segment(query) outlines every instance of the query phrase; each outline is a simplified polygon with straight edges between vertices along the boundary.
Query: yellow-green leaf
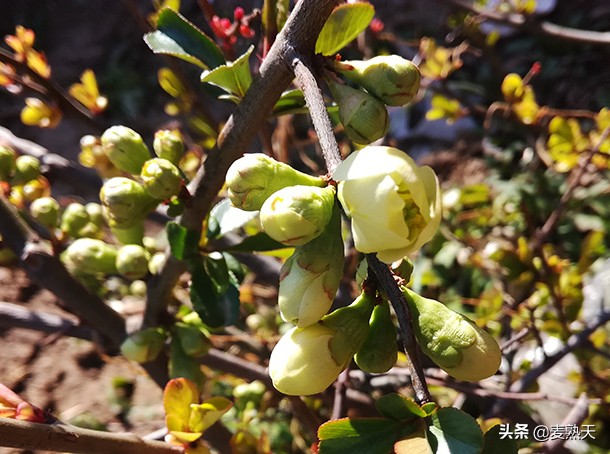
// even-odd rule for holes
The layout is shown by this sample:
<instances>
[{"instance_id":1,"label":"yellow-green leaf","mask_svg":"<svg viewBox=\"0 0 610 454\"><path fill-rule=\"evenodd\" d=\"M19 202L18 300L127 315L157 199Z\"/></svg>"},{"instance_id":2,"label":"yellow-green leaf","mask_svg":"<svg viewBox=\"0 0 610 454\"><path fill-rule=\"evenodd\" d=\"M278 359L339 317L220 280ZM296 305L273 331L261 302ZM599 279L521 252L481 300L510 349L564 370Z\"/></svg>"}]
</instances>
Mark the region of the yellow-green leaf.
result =
<instances>
[{"instance_id":1,"label":"yellow-green leaf","mask_svg":"<svg viewBox=\"0 0 610 454\"><path fill-rule=\"evenodd\" d=\"M249 63L249 58L255 46L250 46L250 48L234 62L229 62L225 65L221 65L210 71L204 71L201 76L201 81L216 85L229 93L238 97L242 98L250 87L252 80Z\"/></svg>"},{"instance_id":2,"label":"yellow-green leaf","mask_svg":"<svg viewBox=\"0 0 610 454\"><path fill-rule=\"evenodd\" d=\"M376 13L372 4L361 2L354 3L342 4L335 8L327 20L316 42L315 52L325 55L331 55L336 53L359 35L370 23Z\"/></svg>"},{"instance_id":3,"label":"yellow-green leaf","mask_svg":"<svg viewBox=\"0 0 610 454\"><path fill-rule=\"evenodd\" d=\"M214 397L198 405L194 404L191 405L191 413L189 421L189 429L193 432L203 432L220 419L232 406L232 402L224 397Z\"/></svg>"}]
</instances>

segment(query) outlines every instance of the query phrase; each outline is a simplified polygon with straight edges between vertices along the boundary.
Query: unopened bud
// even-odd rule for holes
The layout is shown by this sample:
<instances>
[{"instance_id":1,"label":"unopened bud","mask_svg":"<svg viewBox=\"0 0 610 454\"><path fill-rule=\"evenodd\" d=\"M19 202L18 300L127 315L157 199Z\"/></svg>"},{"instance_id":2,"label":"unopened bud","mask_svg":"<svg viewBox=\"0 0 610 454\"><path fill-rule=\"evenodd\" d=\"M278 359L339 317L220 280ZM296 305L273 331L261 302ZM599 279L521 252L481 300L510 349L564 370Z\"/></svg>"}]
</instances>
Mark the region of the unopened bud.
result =
<instances>
[{"instance_id":1,"label":"unopened bud","mask_svg":"<svg viewBox=\"0 0 610 454\"><path fill-rule=\"evenodd\" d=\"M133 130L124 126L113 126L105 131L101 137L101 141L104 151L112 163L119 169L134 175L138 175L144 163L151 157L148 149L141 136Z\"/></svg>"},{"instance_id":2,"label":"unopened bud","mask_svg":"<svg viewBox=\"0 0 610 454\"><path fill-rule=\"evenodd\" d=\"M88 238L81 238L74 241L64 252L61 257L68 268L74 272L89 274L103 273L106 274L112 274L116 273L116 262L117 252L115 248L101 240Z\"/></svg>"},{"instance_id":3,"label":"unopened bud","mask_svg":"<svg viewBox=\"0 0 610 454\"><path fill-rule=\"evenodd\" d=\"M148 328L134 333L127 338L121 345L121 353L128 359L141 363L152 361L158 356L162 349L165 341L165 332L160 328Z\"/></svg>"},{"instance_id":4,"label":"unopened bud","mask_svg":"<svg viewBox=\"0 0 610 454\"><path fill-rule=\"evenodd\" d=\"M90 220L86 209L82 204L74 202L68 205L64 211L61 220L61 231L74 238L79 238L81 229L85 227Z\"/></svg>"},{"instance_id":5,"label":"unopened bud","mask_svg":"<svg viewBox=\"0 0 610 454\"><path fill-rule=\"evenodd\" d=\"M435 300L424 298L403 286L403 292L411 310L413 329L423 352L435 363L453 377L461 380L472 381L478 381L491 376L498 370L502 357L500 349L494 338L465 316L450 309L443 304Z\"/></svg>"},{"instance_id":6,"label":"unopened bud","mask_svg":"<svg viewBox=\"0 0 610 454\"><path fill-rule=\"evenodd\" d=\"M57 227L59 219L59 211L60 207L57 201L50 197L41 197L41 198L34 200L30 206L30 212L31 216L44 226L52 230Z\"/></svg>"},{"instance_id":7,"label":"unopened bud","mask_svg":"<svg viewBox=\"0 0 610 454\"><path fill-rule=\"evenodd\" d=\"M329 86L339 109L339 116L342 123L348 136L354 143L364 145L369 144L383 137L387 131L389 126L389 117L385 105L375 97L361 90L356 89L349 86L330 81Z\"/></svg>"},{"instance_id":8,"label":"unopened bud","mask_svg":"<svg viewBox=\"0 0 610 454\"><path fill-rule=\"evenodd\" d=\"M31 202L41 197L45 197L50 195L51 191L50 184L46 178L42 176L38 176L38 178L27 182L23 185L22 190L23 196L25 200Z\"/></svg>"},{"instance_id":9,"label":"unopened bud","mask_svg":"<svg viewBox=\"0 0 610 454\"><path fill-rule=\"evenodd\" d=\"M412 101L419 89L421 76L418 67L408 60L396 55L377 56L367 61L345 61L336 63L336 69L349 80L361 86L388 106L402 106Z\"/></svg>"},{"instance_id":10,"label":"unopened bud","mask_svg":"<svg viewBox=\"0 0 610 454\"><path fill-rule=\"evenodd\" d=\"M182 178L177 167L168 160L161 158L153 158L144 163L141 173L141 176L144 186L152 198L159 200L167 200L179 193L182 185Z\"/></svg>"},{"instance_id":11,"label":"unopened bud","mask_svg":"<svg viewBox=\"0 0 610 454\"><path fill-rule=\"evenodd\" d=\"M288 186L301 185L322 187L326 184L323 178L314 177L298 171L286 164L277 161L261 153L247 154L234 162L228 170L226 177L229 198L234 206L243 210L250 211L259 210L267 198L275 192Z\"/></svg>"},{"instance_id":12,"label":"unopened bud","mask_svg":"<svg viewBox=\"0 0 610 454\"><path fill-rule=\"evenodd\" d=\"M184 153L184 145L180 136L179 132L170 130L160 130L155 133L153 148L157 156L160 158L166 159L177 166Z\"/></svg>"},{"instance_id":13,"label":"unopened bud","mask_svg":"<svg viewBox=\"0 0 610 454\"><path fill-rule=\"evenodd\" d=\"M0 181L8 181L15 171L15 165L16 155L15 151L11 148L4 145L0 145Z\"/></svg>"},{"instance_id":14,"label":"unopened bud","mask_svg":"<svg viewBox=\"0 0 610 454\"><path fill-rule=\"evenodd\" d=\"M130 280L140 279L148 274L148 263L150 256L148 252L141 246L134 244L129 244L120 248L116 257L116 267L119 273L120 274Z\"/></svg>"},{"instance_id":15,"label":"unopened bud","mask_svg":"<svg viewBox=\"0 0 610 454\"><path fill-rule=\"evenodd\" d=\"M365 372L374 373L384 373L394 366L397 360L398 349L397 348L397 334L396 327L391 317L389 306L388 302L383 302L374 308L369 322L370 330L362 346L355 355L354 359L359 368Z\"/></svg>"},{"instance_id":16,"label":"unopened bud","mask_svg":"<svg viewBox=\"0 0 610 454\"><path fill-rule=\"evenodd\" d=\"M103 205L107 208L107 212L110 218L122 226L130 225L144 218L158 202L153 200L141 184L128 178L120 177L115 177L105 182L100 192L100 199Z\"/></svg>"},{"instance_id":17,"label":"unopened bud","mask_svg":"<svg viewBox=\"0 0 610 454\"><path fill-rule=\"evenodd\" d=\"M328 223L333 212L335 189L331 186L323 188L299 185L286 187L272 194L265 202L261 208L260 215L260 221L263 228L270 237L284 244L292 246L304 245L321 234Z\"/></svg>"},{"instance_id":18,"label":"unopened bud","mask_svg":"<svg viewBox=\"0 0 610 454\"><path fill-rule=\"evenodd\" d=\"M85 208L89 216L90 222L97 226L103 226L104 224L103 208L100 204L92 202L85 204Z\"/></svg>"},{"instance_id":19,"label":"unopened bud","mask_svg":"<svg viewBox=\"0 0 610 454\"><path fill-rule=\"evenodd\" d=\"M36 180L41 174L41 164L39 159L35 157L27 155L21 155L15 159L15 173L13 179L13 184L22 184L32 180Z\"/></svg>"}]
</instances>

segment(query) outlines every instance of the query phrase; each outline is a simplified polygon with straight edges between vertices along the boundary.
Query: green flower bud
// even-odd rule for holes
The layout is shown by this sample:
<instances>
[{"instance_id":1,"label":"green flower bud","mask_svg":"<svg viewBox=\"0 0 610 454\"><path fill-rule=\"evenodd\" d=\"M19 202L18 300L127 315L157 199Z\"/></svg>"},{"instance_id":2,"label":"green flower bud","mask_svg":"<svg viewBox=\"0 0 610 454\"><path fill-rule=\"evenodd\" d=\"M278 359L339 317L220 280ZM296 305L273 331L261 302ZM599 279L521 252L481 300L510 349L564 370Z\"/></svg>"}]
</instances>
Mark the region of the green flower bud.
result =
<instances>
[{"instance_id":1,"label":"green flower bud","mask_svg":"<svg viewBox=\"0 0 610 454\"><path fill-rule=\"evenodd\" d=\"M166 336L162 328L148 328L131 334L120 346L122 355L131 360L141 363L152 361L157 357L163 348Z\"/></svg>"},{"instance_id":2,"label":"green flower bud","mask_svg":"<svg viewBox=\"0 0 610 454\"><path fill-rule=\"evenodd\" d=\"M198 358L207 354L212 345L205 331L199 327L182 323L176 324L177 330L176 334L181 344L183 351L189 356Z\"/></svg>"},{"instance_id":3,"label":"green flower bud","mask_svg":"<svg viewBox=\"0 0 610 454\"><path fill-rule=\"evenodd\" d=\"M388 55L386 56L377 56L367 61L352 61L336 62L336 69L349 80L361 86L388 106L402 106L412 101L419 89L421 76L418 67L408 60L396 55Z\"/></svg>"},{"instance_id":4,"label":"green flower bud","mask_svg":"<svg viewBox=\"0 0 610 454\"><path fill-rule=\"evenodd\" d=\"M158 202L153 200L141 184L128 178L120 177L115 177L105 182L100 192L100 199L102 203L107 209L107 213L110 219L114 220L117 225L124 228L134 224L146 216Z\"/></svg>"},{"instance_id":5,"label":"green flower bud","mask_svg":"<svg viewBox=\"0 0 610 454\"><path fill-rule=\"evenodd\" d=\"M261 207L260 214L260 221L263 228L270 237L286 245L295 246L304 245L321 234L328 223L333 212L335 189L331 186L323 188L299 185L284 188L272 194Z\"/></svg>"},{"instance_id":6,"label":"green flower bud","mask_svg":"<svg viewBox=\"0 0 610 454\"><path fill-rule=\"evenodd\" d=\"M387 110L383 103L373 96L361 90L356 89L349 86L330 81L329 86L339 109L339 116L347 135L354 143L364 145L369 144L383 137L387 131L389 126L389 118Z\"/></svg>"},{"instance_id":7,"label":"green flower bud","mask_svg":"<svg viewBox=\"0 0 610 454\"><path fill-rule=\"evenodd\" d=\"M31 202L41 197L45 197L50 195L50 184L46 178L40 175L37 179L31 180L25 183L22 188L22 191L24 199Z\"/></svg>"},{"instance_id":8,"label":"green flower bud","mask_svg":"<svg viewBox=\"0 0 610 454\"><path fill-rule=\"evenodd\" d=\"M311 176L298 171L286 164L277 161L263 154L256 153L254 154L247 154L233 163L228 170L226 177L226 183L230 200L235 207L248 211L254 211L259 210L267 198L277 191L288 186L299 185L323 187L326 183L323 178Z\"/></svg>"},{"instance_id":9,"label":"green flower bud","mask_svg":"<svg viewBox=\"0 0 610 454\"><path fill-rule=\"evenodd\" d=\"M362 346L355 355L354 359L359 368L365 372L374 373L384 373L394 366L397 360L398 352L396 338L397 334L396 327L391 317L389 305L386 301L380 304L375 306L369 322L370 330Z\"/></svg>"},{"instance_id":10,"label":"green flower bud","mask_svg":"<svg viewBox=\"0 0 610 454\"><path fill-rule=\"evenodd\" d=\"M182 178L177 167L168 160L161 158L154 158L145 162L142 168L141 177L145 188L152 197L159 200L166 200L178 194L182 185Z\"/></svg>"},{"instance_id":11,"label":"green flower bud","mask_svg":"<svg viewBox=\"0 0 610 454\"><path fill-rule=\"evenodd\" d=\"M20 155L15 161L15 173L13 179L13 184L22 184L39 178L41 174L41 164L38 158L27 155Z\"/></svg>"},{"instance_id":12,"label":"green flower bud","mask_svg":"<svg viewBox=\"0 0 610 454\"><path fill-rule=\"evenodd\" d=\"M245 408L245 404L248 402L253 402L255 406L259 405L266 390L266 387L264 383L258 380L247 383L242 383L234 387L233 392L233 397L237 400L236 404L241 408Z\"/></svg>"},{"instance_id":13,"label":"green flower bud","mask_svg":"<svg viewBox=\"0 0 610 454\"><path fill-rule=\"evenodd\" d=\"M43 197L33 201L29 208L31 216L44 226L53 231L57 227L59 219L59 211L60 207L57 201L50 197Z\"/></svg>"},{"instance_id":14,"label":"green flower bud","mask_svg":"<svg viewBox=\"0 0 610 454\"><path fill-rule=\"evenodd\" d=\"M130 280L139 279L145 276L148 272L148 263L150 256L148 252L141 246L134 244L129 244L120 248L116 257L116 268L121 275Z\"/></svg>"},{"instance_id":15,"label":"green flower bud","mask_svg":"<svg viewBox=\"0 0 610 454\"><path fill-rule=\"evenodd\" d=\"M141 245L143 244L144 230L144 221L140 218L135 219L119 223L112 218L109 222L110 230L119 243L126 245L132 244Z\"/></svg>"},{"instance_id":16,"label":"green flower bud","mask_svg":"<svg viewBox=\"0 0 610 454\"><path fill-rule=\"evenodd\" d=\"M15 171L16 152L10 147L4 145L0 145L0 181L8 181Z\"/></svg>"},{"instance_id":17,"label":"green flower bud","mask_svg":"<svg viewBox=\"0 0 610 454\"><path fill-rule=\"evenodd\" d=\"M331 306L343 274L344 248L341 236L341 224L339 210L335 208L333 216L323 234L305 245L296 248L294 253L281 267L278 297L278 302L282 318L300 327L304 327L317 322L327 313Z\"/></svg>"},{"instance_id":18,"label":"green flower bud","mask_svg":"<svg viewBox=\"0 0 610 454\"><path fill-rule=\"evenodd\" d=\"M155 133L153 148L158 157L165 159L177 166L184 153L184 145L180 136L179 132L170 130L160 130Z\"/></svg>"},{"instance_id":19,"label":"green flower bud","mask_svg":"<svg viewBox=\"0 0 610 454\"><path fill-rule=\"evenodd\" d=\"M90 222L100 227L104 225L104 220L103 209L101 205L97 203L91 202L84 205L89 217Z\"/></svg>"},{"instance_id":20,"label":"green flower bud","mask_svg":"<svg viewBox=\"0 0 610 454\"><path fill-rule=\"evenodd\" d=\"M130 284L129 289L129 293L132 295L141 297L145 297L147 292L147 286L145 281L141 280L135 280Z\"/></svg>"},{"instance_id":21,"label":"green flower bud","mask_svg":"<svg viewBox=\"0 0 610 454\"><path fill-rule=\"evenodd\" d=\"M495 339L469 319L463 315L453 311L438 301L421 297L403 286L403 292L411 310L413 327L417 339L424 353L435 363L451 376L460 380L473 381L478 381L491 376L498 370L501 362L501 351Z\"/></svg>"},{"instance_id":22,"label":"green flower bud","mask_svg":"<svg viewBox=\"0 0 610 454\"><path fill-rule=\"evenodd\" d=\"M60 229L66 234L72 237L77 238L81 237L80 232L90 221L86 208L82 204L74 202L68 205L62 214Z\"/></svg>"},{"instance_id":23,"label":"green flower bud","mask_svg":"<svg viewBox=\"0 0 610 454\"><path fill-rule=\"evenodd\" d=\"M88 238L81 238L74 241L64 252L61 257L65 264L71 271L86 274L94 274L98 273L113 274L117 272L116 265L117 252L115 248L101 240Z\"/></svg>"},{"instance_id":24,"label":"green flower bud","mask_svg":"<svg viewBox=\"0 0 610 454\"><path fill-rule=\"evenodd\" d=\"M134 175L138 175L143 165L151 156L149 151L141 136L133 130L124 126L113 126L105 131L101 137L101 141L104 151L111 162L119 169Z\"/></svg>"},{"instance_id":25,"label":"green flower bud","mask_svg":"<svg viewBox=\"0 0 610 454\"><path fill-rule=\"evenodd\" d=\"M320 322L303 328L295 327L283 335L271 354L269 365L269 373L275 388L282 393L290 395L309 395L321 392L333 383L337 377L347 366L366 338L369 327L368 323L373 307L372 297L362 294L350 306L342 308L322 318Z\"/></svg>"},{"instance_id":26,"label":"green flower bud","mask_svg":"<svg viewBox=\"0 0 610 454\"><path fill-rule=\"evenodd\" d=\"M159 273L166 260L166 255L162 252L158 252L154 254L149 262L149 272L154 275Z\"/></svg>"}]
</instances>

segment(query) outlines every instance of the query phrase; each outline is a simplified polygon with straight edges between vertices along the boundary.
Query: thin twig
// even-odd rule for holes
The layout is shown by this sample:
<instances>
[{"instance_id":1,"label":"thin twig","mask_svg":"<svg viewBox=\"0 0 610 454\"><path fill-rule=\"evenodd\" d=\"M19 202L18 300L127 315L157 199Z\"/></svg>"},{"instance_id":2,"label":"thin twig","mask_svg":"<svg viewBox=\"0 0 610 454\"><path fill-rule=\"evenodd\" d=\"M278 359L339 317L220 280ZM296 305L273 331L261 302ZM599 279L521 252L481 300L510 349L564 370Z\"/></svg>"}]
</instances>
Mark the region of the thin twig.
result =
<instances>
[{"instance_id":1,"label":"thin twig","mask_svg":"<svg viewBox=\"0 0 610 454\"><path fill-rule=\"evenodd\" d=\"M95 454L105 454L109 453L122 454L179 454L185 452L181 446L173 446L163 442L142 439L134 434L124 433L112 433L80 428L62 423L58 424L42 424L6 418L0 418L0 438L2 446L32 450L58 451L63 452Z\"/></svg>"},{"instance_id":2,"label":"thin twig","mask_svg":"<svg viewBox=\"0 0 610 454\"><path fill-rule=\"evenodd\" d=\"M305 99L314 127L316 131L329 174L332 174L341 161L341 157L338 146L326 108L320 88L316 79L312 71L311 63L305 57L294 52L287 55L288 60L292 65L297 82L304 95Z\"/></svg>"},{"instance_id":3,"label":"thin twig","mask_svg":"<svg viewBox=\"0 0 610 454\"><path fill-rule=\"evenodd\" d=\"M334 398L332 410L330 419L333 420L339 419L344 416L345 406L345 399L347 387L347 383L349 375L349 367L339 374L339 375L334 385L335 387Z\"/></svg>"},{"instance_id":4,"label":"thin twig","mask_svg":"<svg viewBox=\"0 0 610 454\"><path fill-rule=\"evenodd\" d=\"M540 35L578 43L599 45L606 46L610 45L610 32L601 32L571 28L558 25L545 21L537 21L523 15L514 13L509 14L505 14L488 10L484 10L465 0L440 0L446 3L448 3L478 15L486 19L511 26Z\"/></svg>"},{"instance_id":5,"label":"thin twig","mask_svg":"<svg viewBox=\"0 0 610 454\"><path fill-rule=\"evenodd\" d=\"M589 415L589 406L591 405L591 401L587 397L585 393L581 393L577 401L573 407L559 425L564 427L571 426L579 426ZM554 453L564 446L568 438L560 437L550 440L544 444L544 452L550 453Z\"/></svg>"},{"instance_id":6,"label":"thin twig","mask_svg":"<svg viewBox=\"0 0 610 454\"><path fill-rule=\"evenodd\" d=\"M400 334L403 344L405 352L409 361L409 366L412 385L415 393L416 400L422 403L430 401L431 397L427 387L424 372L419 360L417 344L411 323L411 315L408 304L402 292L398 286L389 267L380 261L375 254L367 254L366 256L369 267L374 271L382 287L391 303L398 320L400 330Z\"/></svg>"}]
</instances>

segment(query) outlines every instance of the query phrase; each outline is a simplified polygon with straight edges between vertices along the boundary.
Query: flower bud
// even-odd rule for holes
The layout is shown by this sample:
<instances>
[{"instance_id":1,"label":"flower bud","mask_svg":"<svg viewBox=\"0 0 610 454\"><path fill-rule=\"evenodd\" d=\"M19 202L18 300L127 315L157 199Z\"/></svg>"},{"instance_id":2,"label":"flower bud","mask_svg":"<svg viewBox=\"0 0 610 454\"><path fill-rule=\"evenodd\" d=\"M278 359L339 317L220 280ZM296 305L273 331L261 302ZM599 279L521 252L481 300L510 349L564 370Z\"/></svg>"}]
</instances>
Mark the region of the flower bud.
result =
<instances>
[{"instance_id":1,"label":"flower bud","mask_svg":"<svg viewBox=\"0 0 610 454\"><path fill-rule=\"evenodd\" d=\"M60 207L57 201L50 197L41 197L41 198L34 200L30 206L30 215L41 224L51 230L53 230L57 227L59 219L59 211Z\"/></svg>"},{"instance_id":2,"label":"flower bud","mask_svg":"<svg viewBox=\"0 0 610 454\"><path fill-rule=\"evenodd\" d=\"M13 184L22 184L39 178L41 174L41 164L38 158L27 155L20 155L15 161L15 173L13 179Z\"/></svg>"},{"instance_id":3,"label":"flower bud","mask_svg":"<svg viewBox=\"0 0 610 454\"><path fill-rule=\"evenodd\" d=\"M67 206L62 215L60 228L62 232L74 238L78 238L81 237L80 232L88 223L90 220L86 209L82 204L74 202Z\"/></svg>"},{"instance_id":4,"label":"flower bud","mask_svg":"<svg viewBox=\"0 0 610 454\"><path fill-rule=\"evenodd\" d=\"M144 186L152 198L160 200L166 200L178 194L182 185L182 178L177 167L168 160L161 158L154 158L145 162L142 168L141 176Z\"/></svg>"},{"instance_id":5,"label":"flower bud","mask_svg":"<svg viewBox=\"0 0 610 454\"><path fill-rule=\"evenodd\" d=\"M104 151L110 160L118 169L135 175L139 174L144 163L151 157L148 149L141 136L133 130L124 126L113 126L105 131L101 137L101 141Z\"/></svg>"},{"instance_id":6,"label":"flower bud","mask_svg":"<svg viewBox=\"0 0 610 454\"><path fill-rule=\"evenodd\" d=\"M110 219L109 223L110 229L117 241L123 245L127 245L132 244L141 245L143 244L144 230L144 221L140 218L136 218L136 219L119 223L115 219Z\"/></svg>"},{"instance_id":7,"label":"flower bud","mask_svg":"<svg viewBox=\"0 0 610 454\"><path fill-rule=\"evenodd\" d=\"M260 212L260 219L261 225L267 234L275 240L287 245L294 246L304 245L321 234L331 218L333 210L335 189L331 186L323 188L299 185L297 186L290 186L279 190L271 195L262 206Z\"/></svg>"},{"instance_id":8,"label":"flower bud","mask_svg":"<svg viewBox=\"0 0 610 454\"><path fill-rule=\"evenodd\" d=\"M184 153L184 145L178 131L168 130L160 130L155 133L153 148L158 157L165 159L177 166Z\"/></svg>"},{"instance_id":9,"label":"flower bud","mask_svg":"<svg viewBox=\"0 0 610 454\"><path fill-rule=\"evenodd\" d=\"M304 327L317 322L327 313L331 306L343 274L344 248L340 230L341 226L339 210L335 208L332 218L323 234L305 245L296 248L294 253L282 266L280 273L280 280L278 296L278 302L282 318L300 327Z\"/></svg>"},{"instance_id":10,"label":"flower bud","mask_svg":"<svg viewBox=\"0 0 610 454\"><path fill-rule=\"evenodd\" d=\"M120 248L116 257L116 267L120 275L128 279L133 280L143 278L148 272L148 262L151 256L143 247L136 244L129 244Z\"/></svg>"},{"instance_id":11,"label":"flower bud","mask_svg":"<svg viewBox=\"0 0 610 454\"><path fill-rule=\"evenodd\" d=\"M290 395L309 395L321 392L333 383L341 372L346 368L356 351L360 348L368 333L368 323L373 307L372 297L362 294L350 306L339 309L326 316L319 322L303 328L295 327L283 335L271 354L269 365L269 373L275 388L282 393Z\"/></svg>"},{"instance_id":12,"label":"flower bud","mask_svg":"<svg viewBox=\"0 0 610 454\"><path fill-rule=\"evenodd\" d=\"M61 257L68 268L72 271L87 274L94 274L98 273L113 274L117 272L116 265L117 252L115 248L101 240L88 238L81 238L74 241L64 252Z\"/></svg>"},{"instance_id":13,"label":"flower bud","mask_svg":"<svg viewBox=\"0 0 610 454\"><path fill-rule=\"evenodd\" d=\"M336 63L336 68L344 77L366 89L371 94L389 106L402 106L412 101L419 89L421 76L418 67L408 60L396 55L386 55L375 57L367 61L345 61Z\"/></svg>"},{"instance_id":14,"label":"flower bud","mask_svg":"<svg viewBox=\"0 0 610 454\"><path fill-rule=\"evenodd\" d=\"M97 226L102 227L104 224L103 208L100 204L92 202L85 204L85 208L89 216L90 222Z\"/></svg>"},{"instance_id":15,"label":"flower bud","mask_svg":"<svg viewBox=\"0 0 610 454\"><path fill-rule=\"evenodd\" d=\"M166 255L162 252L158 252L154 254L149 262L148 266L149 268L149 272L154 275L154 274L158 274L161 270L166 260Z\"/></svg>"},{"instance_id":16,"label":"flower bud","mask_svg":"<svg viewBox=\"0 0 610 454\"><path fill-rule=\"evenodd\" d=\"M16 156L15 151L11 148L4 145L0 145L0 181L8 181L15 171L15 166Z\"/></svg>"},{"instance_id":17,"label":"flower bud","mask_svg":"<svg viewBox=\"0 0 610 454\"><path fill-rule=\"evenodd\" d=\"M177 331L176 333L181 344L183 351L189 356L198 358L206 355L212 346L211 342L208 338L206 332L199 327L182 323L178 323L176 326Z\"/></svg>"},{"instance_id":18,"label":"flower bud","mask_svg":"<svg viewBox=\"0 0 610 454\"><path fill-rule=\"evenodd\" d=\"M247 154L233 163L227 171L226 180L229 198L234 206L243 210L250 211L259 210L267 198L275 192L288 186L301 185L322 187L326 185L323 178L311 176L298 171L286 164L277 161L261 153Z\"/></svg>"},{"instance_id":19,"label":"flower bud","mask_svg":"<svg viewBox=\"0 0 610 454\"><path fill-rule=\"evenodd\" d=\"M388 302L382 302L374 307L369 323L370 330L362 346L355 355L354 359L359 368L365 372L374 373L384 373L394 366L397 360L398 351L397 346L397 334L396 327L391 317L389 306Z\"/></svg>"},{"instance_id":20,"label":"flower bud","mask_svg":"<svg viewBox=\"0 0 610 454\"><path fill-rule=\"evenodd\" d=\"M37 179L31 180L25 183L22 188L22 191L24 199L31 202L41 197L45 197L50 196L51 191L49 182L44 176L39 176Z\"/></svg>"},{"instance_id":21,"label":"flower bud","mask_svg":"<svg viewBox=\"0 0 610 454\"><path fill-rule=\"evenodd\" d=\"M339 117L345 129L346 134L354 143L365 145L375 141L383 137L387 131L389 126L389 118L387 110L383 103L373 96L361 90L356 89L349 86L330 81L329 86L339 109Z\"/></svg>"},{"instance_id":22,"label":"flower bud","mask_svg":"<svg viewBox=\"0 0 610 454\"><path fill-rule=\"evenodd\" d=\"M413 328L417 339L424 353L436 364L453 377L461 380L472 381L478 381L491 376L498 370L502 358L500 349L494 338L465 316L453 311L438 301L422 297L403 286L403 292L411 310Z\"/></svg>"},{"instance_id":23,"label":"flower bud","mask_svg":"<svg viewBox=\"0 0 610 454\"><path fill-rule=\"evenodd\" d=\"M339 165L333 174L333 179L338 181L337 194L343 208L352 221L351 228L356 250L365 253L376 253L380 260L389 264L401 259L411 252L417 250L433 237L437 230L442 216L440 188L434 171L426 166L418 167L410 157L400 150L391 147L369 146L353 153Z\"/></svg>"},{"instance_id":24,"label":"flower bud","mask_svg":"<svg viewBox=\"0 0 610 454\"><path fill-rule=\"evenodd\" d=\"M152 361L157 357L163 348L165 341L165 332L160 328L148 328L131 334L120 346L122 355L131 360L141 363Z\"/></svg>"},{"instance_id":25,"label":"flower bud","mask_svg":"<svg viewBox=\"0 0 610 454\"><path fill-rule=\"evenodd\" d=\"M100 192L100 199L103 205L106 207L109 218L113 220L121 227L126 227L134 224L146 216L158 202L153 200L141 184L128 178L120 177L115 177L105 182Z\"/></svg>"}]
</instances>

